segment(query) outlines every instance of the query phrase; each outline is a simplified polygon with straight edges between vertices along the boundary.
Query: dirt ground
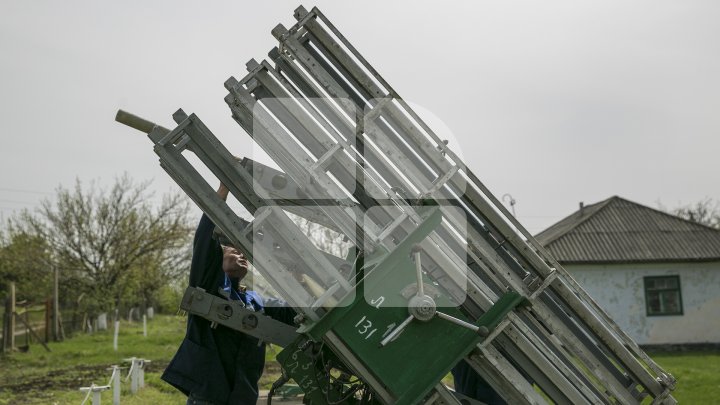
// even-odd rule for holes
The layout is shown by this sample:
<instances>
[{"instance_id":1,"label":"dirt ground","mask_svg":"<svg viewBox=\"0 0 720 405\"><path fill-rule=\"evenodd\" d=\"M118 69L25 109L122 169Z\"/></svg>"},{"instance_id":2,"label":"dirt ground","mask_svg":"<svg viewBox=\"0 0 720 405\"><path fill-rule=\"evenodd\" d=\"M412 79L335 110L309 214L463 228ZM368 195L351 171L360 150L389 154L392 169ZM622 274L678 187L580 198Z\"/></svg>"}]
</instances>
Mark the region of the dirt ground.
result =
<instances>
[{"instance_id":1,"label":"dirt ground","mask_svg":"<svg viewBox=\"0 0 720 405\"><path fill-rule=\"evenodd\" d=\"M52 371L46 375L25 376L20 382L11 382L5 381L2 385L2 390L15 395L24 396L31 396L41 400L44 398L43 393L65 388L69 386L79 386L88 381L107 379L107 366L78 365L72 368ZM276 405L297 405L302 404L302 397L285 399L278 396L274 396L272 403ZM147 371L158 372L165 368L165 362L149 363ZM257 405L266 405L268 390L261 390Z\"/></svg>"},{"instance_id":2,"label":"dirt ground","mask_svg":"<svg viewBox=\"0 0 720 405\"><path fill-rule=\"evenodd\" d=\"M20 378L8 381L0 381L0 392L4 392L20 397L34 398L33 401L41 400L45 399L50 400L51 397L49 393L59 390L67 389L67 387L77 387L81 386L89 381L107 381L108 377L108 367L105 365L78 365L74 367L52 370L46 374L25 374ZM157 372L167 366L167 362L158 361L157 363L149 363L146 371L151 372ZM4 365L12 367L17 365L10 363Z\"/></svg>"}]
</instances>

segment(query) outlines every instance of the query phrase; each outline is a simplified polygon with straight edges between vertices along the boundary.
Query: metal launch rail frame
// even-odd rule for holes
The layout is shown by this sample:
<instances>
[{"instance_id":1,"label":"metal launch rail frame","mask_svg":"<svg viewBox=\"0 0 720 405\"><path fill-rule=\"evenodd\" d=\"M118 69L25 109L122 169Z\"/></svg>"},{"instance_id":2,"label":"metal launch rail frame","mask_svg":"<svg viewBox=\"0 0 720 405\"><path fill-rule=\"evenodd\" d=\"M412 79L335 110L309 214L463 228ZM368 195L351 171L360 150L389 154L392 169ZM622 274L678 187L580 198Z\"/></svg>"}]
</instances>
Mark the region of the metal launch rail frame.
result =
<instances>
[{"instance_id":1,"label":"metal launch rail frame","mask_svg":"<svg viewBox=\"0 0 720 405\"><path fill-rule=\"evenodd\" d=\"M177 125L172 131L120 111L117 120L148 133L163 168L248 258L280 295L297 311L298 337L277 357L286 373L304 390L307 403L458 404L459 400L439 381L462 358L511 404L673 404L674 378L664 371L632 341L500 203L443 140L439 138L316 7L309 11L300 6L295 12L296 23L288 30L280 24L272 30L280 45L269 52L269 60L248 62L245 77L227 79L225 100L235 120L274 161L279 171L245 158L239 162L197 117L178 110L173 116ZM322 249L297 225L297 217L322 225L328 233L352 245L343 258ZM209 169L254 218L248 225L219 197L201 172ZM230 319L233 306L219 304L215 318ZM240 330L257 327L243 318L226 322Z\"/></svg>"}]
</instances>

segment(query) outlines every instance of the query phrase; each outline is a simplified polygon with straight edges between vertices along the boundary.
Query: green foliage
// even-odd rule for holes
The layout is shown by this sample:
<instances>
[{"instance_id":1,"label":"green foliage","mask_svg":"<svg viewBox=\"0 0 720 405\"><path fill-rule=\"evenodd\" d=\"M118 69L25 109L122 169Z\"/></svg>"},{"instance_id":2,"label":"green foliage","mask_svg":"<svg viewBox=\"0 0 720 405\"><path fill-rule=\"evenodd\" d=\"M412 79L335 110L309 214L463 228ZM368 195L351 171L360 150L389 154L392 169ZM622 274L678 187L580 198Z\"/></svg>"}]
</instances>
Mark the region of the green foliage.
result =
<instances>
[{"instance_id":1,"label":"green foliage","mask_svg":"<svg viewBox=\"0 0 720 405\"><path fill-rule=\"evenodd\" d=\"M11 261L12 265L6 267L13 276L6 279L21 279L23 273L41 275L45 278L37 279L47 289L48 274L53 267L59 269L62 304L93 314L106 311L118 306L154 305L159 287L168 283L176 283L187 268L190 254L190 239L192 228L187 216L189 208L187 198L180 194L168 195L155 207L150 201L152 195L148 190L149 183L136 184L128 176L122 176L109 190L99 189L92 184L85 188L79 180L72 190L60 187L54 200L45 200L36 212L25 211L11 222L0 253L0 260ZM24 286L22 292L31 290Z\"/></svg>"},{"instance_id":2,"label":"green foliage","mask_svg":"<svg viewBox=\"0 0 720 405\"><path fill-rule=\"evenodd\" d=\"M49 281L52 275L48 266L49 260L49 250L43 238L23 232L16 232L6 236L0 235L0 296L6 296L10 282L14 282L16 287L16 297L18 301L25 300L41 302L50 294Z\"/></svg>"},{"instance_id":3,"label":"green foliage","mask_svg":"<svg viewBox=\"0 0 720 405\"><path fill-rule=\"evenodd\" d=\"M162 285L158 290L156 296L157 312L168 314L176 313L179 307L183 292L177 286L169 285Z\"/></svg>"}]
</instances>

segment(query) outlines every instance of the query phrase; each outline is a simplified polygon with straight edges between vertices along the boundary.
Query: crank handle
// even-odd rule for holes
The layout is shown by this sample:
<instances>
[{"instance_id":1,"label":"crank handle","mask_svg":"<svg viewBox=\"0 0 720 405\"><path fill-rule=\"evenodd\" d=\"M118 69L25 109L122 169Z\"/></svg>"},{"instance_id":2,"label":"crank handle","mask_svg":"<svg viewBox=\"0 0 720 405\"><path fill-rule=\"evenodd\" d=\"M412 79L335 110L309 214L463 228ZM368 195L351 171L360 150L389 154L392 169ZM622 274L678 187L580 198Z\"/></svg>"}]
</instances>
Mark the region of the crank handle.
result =
<instances>
[{"instance_id":1,"label":"crank handle","mask_svg":"<svg viewBox=\"0 0 720 405\"><path fill-rule=\"evenodd\" d=\"M437 316L450 322L474 331L474 332L483 337L489 336L490 330L485 326L477 326L454 317L444 313L440 312L436 312Z\"/></svg>"},{"instance_id":2,"label":"crank handle","mask_svg":"<svg viewBox=\"0 0 720 405\"><path fill-rule=\"evenodd\" d=\"M385 346L402 332L409 324L415 318L412 314L399 325L380 342L380 348Z\"/></svg>"}]
</instances>

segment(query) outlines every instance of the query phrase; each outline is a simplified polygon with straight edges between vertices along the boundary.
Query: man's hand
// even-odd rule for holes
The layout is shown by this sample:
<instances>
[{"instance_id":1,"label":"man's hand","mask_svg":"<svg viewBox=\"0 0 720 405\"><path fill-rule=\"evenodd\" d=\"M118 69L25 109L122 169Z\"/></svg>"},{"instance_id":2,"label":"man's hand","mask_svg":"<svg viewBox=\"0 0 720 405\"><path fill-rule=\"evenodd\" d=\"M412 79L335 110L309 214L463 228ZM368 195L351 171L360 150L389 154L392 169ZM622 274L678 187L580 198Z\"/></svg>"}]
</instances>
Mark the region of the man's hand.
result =
<instances>
[{"instance_id":1,"label":"man's hand","mask_svg":"<svg viewBox=\"0 0 720 405\"><path fill-rule=\"evenodd\" d=\"M236 249L232 247L223 246L223 257L222 268L228 277L242 280L246 275L248 271L248 262L244 255Z\"/></svg>"},{"instance_id":2,"label":"man's hand","mask_svg":"<svg viewBox=\"0 0 720 405\"><path fill-rule=\"evenodd\" d=\"M222 183L220 183L220 185L217 191L218 196L224 201L226 200L229 193L229 189Z\"/></svg>"}]
</instances>

